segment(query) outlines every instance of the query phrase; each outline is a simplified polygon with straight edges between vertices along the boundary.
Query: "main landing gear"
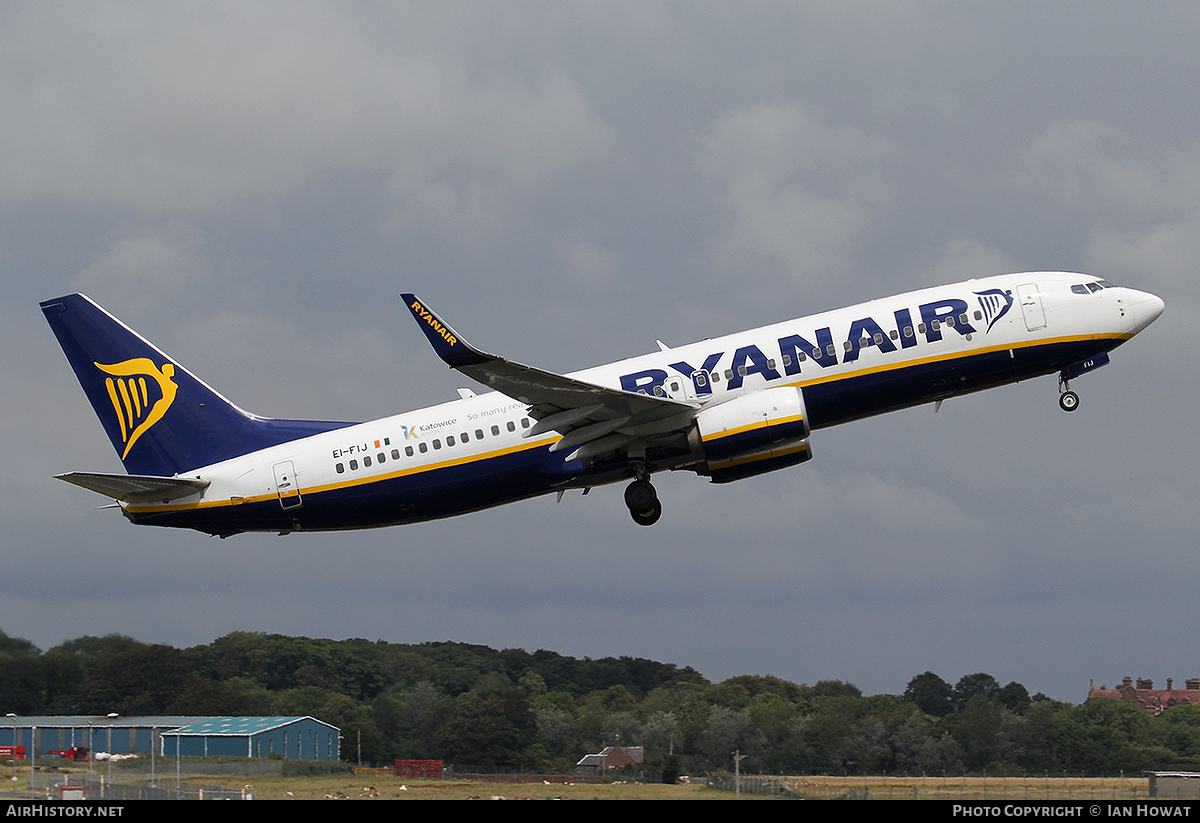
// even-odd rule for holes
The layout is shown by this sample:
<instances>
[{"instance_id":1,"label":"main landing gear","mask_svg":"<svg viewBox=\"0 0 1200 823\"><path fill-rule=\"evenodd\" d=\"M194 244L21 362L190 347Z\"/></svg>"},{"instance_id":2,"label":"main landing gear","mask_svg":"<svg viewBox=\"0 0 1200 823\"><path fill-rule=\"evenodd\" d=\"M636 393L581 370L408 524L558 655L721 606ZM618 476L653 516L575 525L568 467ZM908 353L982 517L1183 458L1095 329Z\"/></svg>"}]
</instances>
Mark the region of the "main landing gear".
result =
<instances>
[{"instance_id":1,"label":"main landing gear","mask_svg":"<svg viewBox=\"0 0 1200 823\"><path fill-rule=\"evenodd\" d=\"M658 521L662 513L662 507L655 489L649 480L644 477L639 477L626 488L624 495L625 502L635 523L645 526L652 525Z\"/></svg>"},{"instance_id":2,"label":"main landing gear","mask_svg":"<svg viewBox=\"0 0 1200 823\"><path fill-rule=\"evenodd\" d=\"M1079 396L1074 391L1070 390L1068 381L1060 376L1059 383L1059 404L1061 409L1066 412L1073 412L1079 407Z\"/></svg>"}]
</instances>

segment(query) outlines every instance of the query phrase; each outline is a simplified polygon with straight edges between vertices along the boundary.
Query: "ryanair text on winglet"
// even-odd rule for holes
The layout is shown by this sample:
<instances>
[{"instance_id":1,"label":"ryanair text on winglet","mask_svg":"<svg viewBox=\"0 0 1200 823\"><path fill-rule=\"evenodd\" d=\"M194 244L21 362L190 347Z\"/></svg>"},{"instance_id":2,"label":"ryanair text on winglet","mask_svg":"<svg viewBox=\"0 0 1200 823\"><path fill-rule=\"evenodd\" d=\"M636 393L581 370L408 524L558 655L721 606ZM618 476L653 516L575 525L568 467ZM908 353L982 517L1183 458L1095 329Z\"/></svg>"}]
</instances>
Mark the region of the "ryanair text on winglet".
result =
<instances>
[{"instance_id":1,"label":"ryanair text on winglet","mask_svg":"<svg viewBox=\"0 0 1200 823\"><path fill-rule=\"evenodd\" d=\"M433 314L422 307L418 301L413 301L410 307L419 318L427 322L449 345L453 346L457 343L456 339L448 328L441 324Z\"/></svg>"}]
</instances>

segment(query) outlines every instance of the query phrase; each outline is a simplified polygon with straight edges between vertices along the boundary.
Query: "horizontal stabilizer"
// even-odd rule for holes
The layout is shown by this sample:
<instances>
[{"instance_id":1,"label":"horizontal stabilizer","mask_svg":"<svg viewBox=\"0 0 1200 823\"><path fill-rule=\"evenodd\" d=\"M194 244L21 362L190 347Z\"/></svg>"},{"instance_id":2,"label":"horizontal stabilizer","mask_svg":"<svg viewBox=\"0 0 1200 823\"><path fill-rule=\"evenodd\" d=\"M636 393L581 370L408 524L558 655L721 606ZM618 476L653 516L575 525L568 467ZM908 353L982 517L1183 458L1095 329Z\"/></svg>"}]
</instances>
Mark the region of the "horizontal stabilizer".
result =
<instances>
[{"instance_id":1,"label":"horizontal stabilizer","mask_svg":"<svg viewBox=\"0 0 1200 823\"><path fill-rule=\"evenodd\" d=\"M57 478L123 502L144 502L157 501L166 502L200 492L210 485L210 481L200 479L82 472L69 472L56 476Z\"/></svg>"}]
</instances>

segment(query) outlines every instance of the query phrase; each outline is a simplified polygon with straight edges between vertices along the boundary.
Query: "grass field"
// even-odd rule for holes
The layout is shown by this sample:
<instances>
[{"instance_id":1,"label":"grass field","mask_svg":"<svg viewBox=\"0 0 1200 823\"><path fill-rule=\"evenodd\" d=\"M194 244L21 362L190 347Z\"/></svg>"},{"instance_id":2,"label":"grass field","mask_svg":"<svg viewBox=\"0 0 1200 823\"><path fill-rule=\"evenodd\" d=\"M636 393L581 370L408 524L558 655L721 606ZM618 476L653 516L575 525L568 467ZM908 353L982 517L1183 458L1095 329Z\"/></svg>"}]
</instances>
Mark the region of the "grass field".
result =
<instances>
[{"instance_id":1,"label":"grass field","mask_svg":"<svg viewBox=\"0 0 1200 823\"><path fill-rule=\"evenodd\" d=\"M1028 776L1002 777L862 777L802 776L782 779L790 789L806 797L817 799L851 798L877 800L1042 801L1084 801L1105 800L1124 801L1147 798L1149 794L1149 779L1141 777L1084 778Z\"/></svg>"},{"instance_id":2,"label":"grass field","mask_svg":"<svg viewBox=\"0 0 1200 823\"><path fill-rule=\"evenodd\" d=\"M497 783L395 779L390 777L354 778L307 777L259 780L252 783L256 799L316 799L463 800L467 799L662 800L734 800L735 793L699 785L625 784ZM938 778L802 776L779 779L792 791L811 799L1024 801L1070 800L1087 801L1104 800L1125 801L1148 798L1148 780L1144 778L1063 778L1027 777L991 778ZM743 782L742 800L782 799L752 793L754 777Z\"/></svg>"},{"instance_id":3,"label":"grass field","mask_svg":"<svg viewBox=\"0 0 1200 823\"><path fill-rule=\"evenodd\" d=\"M551 783L504 783L397 779L389 777L322 777L256 779L250 784L256 799L363 799L418 800L518 799L537 800L734 800L734 792L699 785ZM1148 798L1148 781L1144 778L1056 778L1034 777L987 778L934 778L805 776L780 779L789 789L810 799L1015 801L1079 800L1132 800ZM784 799L753 793L754 778L746 778L741 795L742 800ZM234 781L217 781L238 789Z\"/></svg>"},{"instance_id":4,"label":"grass field","mask_svg":"<svg viewBox=\"0 0 1200 823\"><path fill-rule=\"evenodd\" d=\"M697 784L677 785L622 783L498 782L402 779L378 774L358 776L341 774L299 777L270 777L244 778L185 775L185 782L248 791L258 800L492 800L735 800L734 792ZM1128 801L1148 798L1148 779L1141 777L1086 778L1042 777L969 778L800 776L775 778L796 794L811 799L1014 801ZM21 791L27 784L28 769L19 768L17 783L11 783L12 768L0 768L0 781ZM762 778L744 777L741 800L782 799L755 793L754 784ZM42 770L37 777L41 798L52 781L52 774ZM140 783L146 777L129 775L118 779L123 783ZM174 787L173 778L160 774L160 786Z\"/></svg>"},{"instance_id":5,"label":"grass field","mask_svg":"<svg viewBox=\"0 0 1200 823\"><path fill-rule=\"evenodd\" d=\"M416 780L390 778L374 779L370 782L314 777L256 781L253 785L256 799L330 799L441 800L556 800L733 800L733 794L708 788L702 785L675 785L623 783L603 784L571 784L534 782L524 783L493 783L458 781Z\"/></svg>"}]
</instances>

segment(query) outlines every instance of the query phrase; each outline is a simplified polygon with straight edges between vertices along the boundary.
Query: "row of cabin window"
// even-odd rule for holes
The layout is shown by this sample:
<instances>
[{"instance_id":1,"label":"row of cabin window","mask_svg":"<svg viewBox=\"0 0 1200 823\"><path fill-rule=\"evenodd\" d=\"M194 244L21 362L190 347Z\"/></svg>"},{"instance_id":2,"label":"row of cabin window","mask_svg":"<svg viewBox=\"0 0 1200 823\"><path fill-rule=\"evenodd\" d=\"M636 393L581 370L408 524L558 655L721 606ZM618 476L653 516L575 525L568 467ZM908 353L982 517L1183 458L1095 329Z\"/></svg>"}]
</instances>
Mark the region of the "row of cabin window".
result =
<instances>
[{"instance_id":1,"label":"row of cabin window","mask_svg":"<svg viewBox=\"0 0 1200 823\"><path fill-rule=\"evenodd\" d=\"M882 333L875 333L873 338L864 337L859 342L860 347L883 344L884 337ZM701 371L693 375L696 385L701 387L707 384L706 372ZM825 355L831 357L836 355L836 346L831 343L826 346ZM903 328L903 337L912 338L915 331L911 325ZM785 368L793 364L790 354L783 354L781 359ZM717 383L721 381L721 371L713 371L711 375L712 382ZM952 327L956 325L956 318L950 315L944 321L947 326ZM797 350L797 362L804 362L808 355L803 351ZM820 359L823 353L820 349L814 348L810 355L815 359ZM940 329L941 321L933 320L928 328L936 331ZM967 324L970 318L964 313L957 318L957 323ZM748 373L747 367L743 365L737 368L739 376L745 377ZM848 352L853 349L853 341L848 340L843 343L844 350ZM922 323L916 327L916 332L923 334L927 331L926 324ZM889 335L892 340L899 339L901 332L893 329ZM729 381L733 376L733 370L727 368L724 372L724 378ZM662 397L665 393L661 386L654 386L654 393ZM767 365L770 370L775 370L775 359L769 359ZM974 316L977 321L982 319L982 312L976 309ZM677 392L679 387L678 383L672 383L672 389Z\"/></svg>"},{"instance_id":2,"label":"row of cabin window","mask_svg":"<svg viewBox=\"0 0 1200 823\"><path fill-rule=\"evenodd\" d=\"M423 454L429 452L431 447L436 451L443 448L443 443L439 437L429 441L420 441L415 448L411 445L404 448L404 456L412 457L418 452ZM471 441L472 435L464 431L457 438L453 435L448 435L445 440L445 447L454 447L458 442L466 443ZM382 464L388 460L388 454L381 450L374 458L374 462ZM365 455L362 459L362 468L370 468L373 464L373 458ZM390 460L401 460L400 449L393 448L390 452ZM348 463L349 470L355 471L360 468L358 459L350 459ZM482 440L486 436L484 429L476 429L473 436L475 440ZM490 430L491 436L499 436L502 428L498 425L491 425ZM338 474L346 472L346 465L338 461L334 466ZM513 421L507 421L506 426L507 432L516 432L517 424ZM531 426L530 418L521 418L520 425L523 430Z\"/></svg>"}]
</instances>

